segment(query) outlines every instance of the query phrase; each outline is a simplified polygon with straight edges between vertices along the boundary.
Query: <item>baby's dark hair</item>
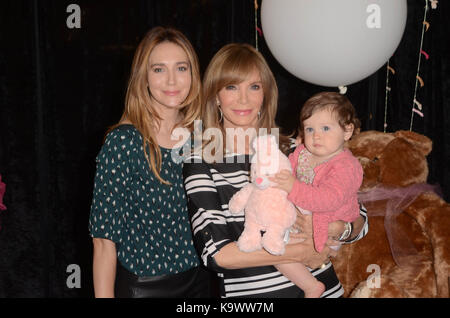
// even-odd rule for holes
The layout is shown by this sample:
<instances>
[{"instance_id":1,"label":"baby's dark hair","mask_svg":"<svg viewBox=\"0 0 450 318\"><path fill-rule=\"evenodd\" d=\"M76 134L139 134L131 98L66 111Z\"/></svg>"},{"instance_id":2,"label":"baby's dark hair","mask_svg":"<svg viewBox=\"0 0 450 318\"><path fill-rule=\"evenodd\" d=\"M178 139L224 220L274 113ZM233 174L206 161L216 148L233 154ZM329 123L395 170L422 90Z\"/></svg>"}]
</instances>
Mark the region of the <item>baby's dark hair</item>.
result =
<instances>
[{"instance_id":1,"label":"baby's dark hair","mask_svg":"<svg viewBox=\"0 0 450 318\"><path fill-rule=\"evenodd\" d=\"M357 118L356 111L352 104L346 96L335 92L321 92L314 95L305 102L300 113L300 124L298 132L299 136L304 140L304 121L311 117L315 112L324 109L329 109L336 117L341 128L345 131L348 124L353 124L354 128L354 134L357 134L361 125L359 119Z\"/></svg>"}]
</instances>

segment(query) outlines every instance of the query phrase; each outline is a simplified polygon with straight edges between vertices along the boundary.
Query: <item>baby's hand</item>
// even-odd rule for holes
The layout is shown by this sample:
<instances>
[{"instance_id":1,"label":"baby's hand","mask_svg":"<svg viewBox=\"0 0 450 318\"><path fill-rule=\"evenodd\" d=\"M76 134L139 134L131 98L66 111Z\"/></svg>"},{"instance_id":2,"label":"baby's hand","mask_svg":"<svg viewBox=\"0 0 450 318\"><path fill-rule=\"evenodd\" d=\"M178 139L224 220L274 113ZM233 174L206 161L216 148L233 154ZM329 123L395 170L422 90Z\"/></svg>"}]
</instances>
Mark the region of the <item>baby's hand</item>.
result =
<instances>
[{"instance_id":1,"label":"baby's hand","mask_svg":"<svg viewBox=\"0 0 450 318\"><path fill-rule=\"evenodd\" d=\"M269 177L269 180L278 184L274 187L284 190L288 193L290 193L296 180L296 179L290 171L286 169L285 169L274 175L274 177Z\"/></svg>"}]
</instances>

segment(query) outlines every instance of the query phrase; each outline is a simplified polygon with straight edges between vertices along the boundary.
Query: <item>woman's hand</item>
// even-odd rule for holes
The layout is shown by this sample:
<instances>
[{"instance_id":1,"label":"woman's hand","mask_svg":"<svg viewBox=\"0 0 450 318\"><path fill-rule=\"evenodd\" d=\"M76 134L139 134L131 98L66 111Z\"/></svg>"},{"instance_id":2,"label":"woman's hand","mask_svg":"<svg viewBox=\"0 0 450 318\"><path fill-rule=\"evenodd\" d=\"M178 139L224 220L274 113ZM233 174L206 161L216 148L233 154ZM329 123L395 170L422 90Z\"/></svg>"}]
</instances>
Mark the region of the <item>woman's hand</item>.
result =
<instances>
[{"instance_id":1,"label":"woman's hand","mask_svg":"<svg viewBox=\"0 0 450 318\"><path fill-rule=\"evenodd\" d=\"M328 230L328 234L329 238L336 240L341 236L345 229L345 224L346 222L339 220L338 221L334 221L329 223Z\"/></svg>"},{"instance_id":2,"label":"woman's hand","mask_svg":"<svg viewBox=\"0 0 450 318\"><path fill-rule=\"evenodd\" d=\"M294 240L293 242L300 240L304 241L305 239L313 237L312 215L306 215L298 213L296 221L294 225L293 224L293 229L298 231L298 233L291 233L290 238ZM344 230L345 222L341 221L336 221L329 223L329 233L328 231L329 238L326 244L328 247L333 246L338 246L340 242L333 238L340 236ZM337 251L330 249L329 256L334 257L337 255Z\"/></svg>"},{"instance_id":3,"label":"woman's hand","mask_svg":"<svg viewBox=\"0 0 450 318\"><path fill-rule=\"evenodd\" d=\"M312 238L308 238L302 242L293 244L294 247L299 249L299 254L300 258L298 261L311 268L318 268L325 264L329 262L329 256L331 249L326 245L323 250L319 253L315 250Z\"/></svg>"},{"instance_id":4,"label":"woman's hand","mask_svg":"<svg viewBox=\"0 0 450 318\"><path fill-rule=\"evenodd\" d=\"M345 223L347 222L341 221L335 221L330 223L329 224L329 229L328 234L329 238L336 240L341 236L345 229ZM360 215L357 219L352 222L352 228L353 226L352 232L350 236L347 240L350 240L356 238L359 233L360 233L364 226L365 221L364 217Z\"/></svg>"},{"instance_id":5,"label":"woman's hand","mask_svg":"<svg viewBox=\"0 0 450 318\"><path fill-rule=\"evenodd\" d=\"M293 229L298 231L298 234L293 234L299 237L307 238L311 238L313 235L312 219L312 215L306 215L299 213L297 213L297 218L295 224L293 225Z\"/></svg>"},{"instance_id":6,"label":"woman's hand","mask_svg":"<svg viewBox=\"0 0 450 318\"><path fill-rule=\"evenodd\" d=\"M299 231L299 233L302 233L310 237L314 236L313 235L312 215L306 215L298 213L296 221L292 228ZM345 222L340 220L334 221L329 223L328 230L328 238L333 239L339 238L344 231L345 227Z\"/></svg>"}]
</instances>

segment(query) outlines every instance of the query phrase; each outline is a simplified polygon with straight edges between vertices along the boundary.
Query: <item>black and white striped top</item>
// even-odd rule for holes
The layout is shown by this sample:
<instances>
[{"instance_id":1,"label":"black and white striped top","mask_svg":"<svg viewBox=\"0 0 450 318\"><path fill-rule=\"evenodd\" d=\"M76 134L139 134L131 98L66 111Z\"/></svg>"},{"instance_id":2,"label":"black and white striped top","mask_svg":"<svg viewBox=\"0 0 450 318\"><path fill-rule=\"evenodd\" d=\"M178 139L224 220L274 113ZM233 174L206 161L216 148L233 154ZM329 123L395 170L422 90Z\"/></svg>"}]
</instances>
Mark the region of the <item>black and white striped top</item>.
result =
<instances>
[{"instance_id":1,"label":"black and white striped top","mask_svg":"<svg viewBox=\"0 0 450 318\"><path fill-rule=\"evenodd\" d=\"M228 209L228 203L232 196L249 182L250 161L248 155L230 155L224 159L224 163L207 163L198 158L191 157L185 161L183 169L184 182L188 200L188 209L194 236L194 242L204 265L218 273L222 297L303 297L303 291L286 278L272 266L267 266L230 270L219 267L214 260L214 255L224 246L232 242L237 241L244 228L244 214L231 214ZM331 263L321 269L311 270L312 274L326 285L326 290L321 297L340 297L344 292L343 288L338 279ZM360 212L366 221L362 231L352 242L364 237L368 230L368 223L365 209L361 208Z\"/></svg>"}]
</instances>

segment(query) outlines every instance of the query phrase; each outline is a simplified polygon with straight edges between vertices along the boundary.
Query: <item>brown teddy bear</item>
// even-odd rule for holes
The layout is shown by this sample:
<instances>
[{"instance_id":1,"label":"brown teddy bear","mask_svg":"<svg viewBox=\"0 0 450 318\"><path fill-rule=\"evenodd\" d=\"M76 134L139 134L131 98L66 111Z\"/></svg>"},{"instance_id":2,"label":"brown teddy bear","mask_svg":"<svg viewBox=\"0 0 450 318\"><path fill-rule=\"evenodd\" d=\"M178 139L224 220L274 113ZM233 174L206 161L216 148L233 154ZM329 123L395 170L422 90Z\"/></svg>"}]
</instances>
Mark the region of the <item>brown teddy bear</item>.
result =
<instances>
[{"instance_id":1,"label":"brown teddy bear","mask_svg":"<svg viewBox=\"0 0 450 318\"><path fill-rule=\"evenodd\" d=\"M398 131L394 133L385 133L374 131L365 131L353 137L347 146L360 161L364 170L364 179L360 191L360 199L368 211L369 221L369 232L364 238L352 244L343 245L333 264L345 290L344 297L449 297L450 263L450 206L437 195L434 188L426 184L428 169L426 157L432 149L432 141L425 136L409 131Z\"/></svg>"}]
</instances>

